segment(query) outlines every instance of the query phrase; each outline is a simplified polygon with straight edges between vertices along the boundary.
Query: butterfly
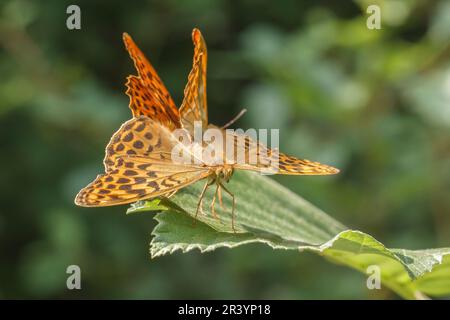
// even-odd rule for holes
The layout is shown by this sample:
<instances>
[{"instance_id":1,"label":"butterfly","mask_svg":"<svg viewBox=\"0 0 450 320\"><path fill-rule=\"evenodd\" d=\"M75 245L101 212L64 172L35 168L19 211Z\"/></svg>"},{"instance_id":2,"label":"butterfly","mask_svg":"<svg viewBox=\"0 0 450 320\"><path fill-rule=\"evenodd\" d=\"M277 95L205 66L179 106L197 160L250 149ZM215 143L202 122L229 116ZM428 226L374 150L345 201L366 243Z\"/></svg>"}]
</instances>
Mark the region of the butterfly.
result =
<instances>
[{"instance_id":1,"label":"butterfly","mask_svg":"<svg viewBox=\"0 0 450 320\"><path fill-rule=\"evenodd\" d=\"M193 65L184 92L184 98L178 110L168 91L152 66L128 34L124 33L124 42L139 74L128 76L126 84L126 93L130 99L129 106L134 117L124 123L112 137L106 148L106 154L104 159L105 173L97 176L95 180L79 192L75 199L77 205L91 207L126 204L157 197L168 197L179 190L200 180L206 179L199 197L195 218L202 209L203 198L208 187L215 185L215 191L211 206L212 215L216 216L214 207L217 197L222 205L222 190L232 198L232 229L235 230L234 217L236 203L235 195L223 184L229 181L236 169L291 175L323 175L336 174L340 170L327 165L286 155L268 147L246 135L238 134L209 124L206 93L207 49L203 36L198 29L193 29L192 36L194 47ZM197 143L193 142L197 125L203 130L214 129L221 133L226 141L231 141L232 150L240 148L244 151L239 162L235 154L229 155L223 147L217 149L212 161L204 161L193 149L206 150L210 145L203 142ZM190 159L182 158L175 161L173 150L181 150ZM182 142L176 133L179 129L185 132L190 143Z\"/></svg>"}]
</instances>

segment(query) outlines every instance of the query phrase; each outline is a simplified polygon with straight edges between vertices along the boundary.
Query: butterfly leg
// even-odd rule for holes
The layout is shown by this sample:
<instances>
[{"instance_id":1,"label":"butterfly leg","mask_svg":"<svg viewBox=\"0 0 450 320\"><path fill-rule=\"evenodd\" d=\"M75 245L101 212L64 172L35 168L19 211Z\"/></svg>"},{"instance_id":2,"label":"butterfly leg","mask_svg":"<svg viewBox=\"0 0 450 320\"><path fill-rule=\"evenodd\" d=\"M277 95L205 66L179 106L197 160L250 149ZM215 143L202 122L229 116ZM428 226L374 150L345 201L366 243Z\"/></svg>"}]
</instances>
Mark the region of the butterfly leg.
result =
<instances>
[{"instance_id":1,"label":"butterfly leg","mask_svg":"<svg viewBox=\"0 0 450 320\"><path fill-rule=\"evenodd\" d=\"M220 219L218 215L216 213L215 208L215 204L217 196L220 191L220 183L219 185L216 181L216 188L214 196L210 206L211 207L211 211L213 215L214 218L220 221ZM219 197L219 201L221 202L221 200Z\"/></svg>"},{"instance_id":2,"label":"butterfly leg","mask_svg":"<svg viewBox=\"0 0 450 320\"><path fill-rule=\"evenodd\" d=\"M173 196L178 190L175 190L171 192L164 196L167 198L169 198Z\"/></svg>"},{"instance_id":3,"label":"butterfly leg","mask_svg":"<svg viewBox=\"0 0 450 320\"><path fill-rule=\"evenodd\" d=\"M223 189L226 192L232 197L232 203L233 201L232 208L232 229L235 234L236 232L234 223L235 217L235 198L234 194L229 191L220 181L219 184Z\"/></svg>"},{"instance_id":4,"label":"butterfly leg","mask_svg":"<svg viewBox=\"0 0 450 320\"><path fill-rule=\"evenodd\" d=\"M198 214L199 210L203 212L202 208L203 198L207 188L209 184L209 181L205 181L207 182L205 183L199 198L195 215L195 219L197 219Z\"/></svg>"},{"instance_id":5,"label":"butterfly leg","mask_svg":"<svg viewBox=\"0 0 450 320\"><path fill-rule=\"evenodd\" d=\"M218 192L218 197L220 206L223 210L224 206L222 200L222 194L220 186L219 185Z\"/></svg>"},{"instance_id":6,"label":"butterfly leg","mask_svg":"<svg viewBox=\"0 0 450 320\"><path fill-rule=\"evenodd\" d=\"M206 183L205 183L199 198L199 200L196 211L195 215L195 219L197 219L198 213L199 211L203 213L201 214L205 213L203 211L202 205L203 207L203 199L206 191L208 187L212 185L214 182L214 180L210 181L207 180Z\"/></svg>"}]
</instances>

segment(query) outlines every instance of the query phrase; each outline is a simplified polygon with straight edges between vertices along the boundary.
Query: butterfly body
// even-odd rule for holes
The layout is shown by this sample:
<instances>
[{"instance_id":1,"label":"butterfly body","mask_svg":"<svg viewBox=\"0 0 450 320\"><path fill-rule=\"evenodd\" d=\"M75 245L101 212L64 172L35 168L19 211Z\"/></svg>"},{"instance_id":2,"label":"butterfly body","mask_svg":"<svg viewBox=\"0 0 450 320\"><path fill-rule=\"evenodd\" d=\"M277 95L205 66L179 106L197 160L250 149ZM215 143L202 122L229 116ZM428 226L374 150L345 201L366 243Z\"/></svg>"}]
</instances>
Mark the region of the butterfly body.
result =
<instances>
[{"instance_id":1,"label":"butterfly body","mask_svg":"<svg viewBox=\"0 0 450 320\"><path fill-rule=\"evenodd\" d=\"M210 207L212 214L216 216L214 205L217 197L222 205L222 190L232 198L232 227L234 231L235 196L225 187L224 183L230 180L235 169L293 175L322 175L334 174L340 171L330 166L282 154L275 149L271 149L247 136L224 130L208 123L206 93L206 77L207 55L206 44L199 30L195 28L192 34L194 45L193 67L189 75L181 106L178 110L169 93L156 72L128 34L124 34L124 42L138 72L138 76L128 76L126 84L133 118L124 123L112 137L106 148L104 163L105 173L97 176L95 180L79 192L75 199L77 205L91 207L107 206L125 204L152 198L172 195L179 190L201 180L206 180L199 198L196 214L202 210L203 197L208 187L215 185L215 193ZM216 147L212 141L196 141L198 126L201 131L215 130L223 140L219 147L211 151L210 146ZM181 142L178 135L180 129L188 138L188 142ZM173 150L182 152L184 157L178 157L180 153Z\"/></svg>"}]
</instances>

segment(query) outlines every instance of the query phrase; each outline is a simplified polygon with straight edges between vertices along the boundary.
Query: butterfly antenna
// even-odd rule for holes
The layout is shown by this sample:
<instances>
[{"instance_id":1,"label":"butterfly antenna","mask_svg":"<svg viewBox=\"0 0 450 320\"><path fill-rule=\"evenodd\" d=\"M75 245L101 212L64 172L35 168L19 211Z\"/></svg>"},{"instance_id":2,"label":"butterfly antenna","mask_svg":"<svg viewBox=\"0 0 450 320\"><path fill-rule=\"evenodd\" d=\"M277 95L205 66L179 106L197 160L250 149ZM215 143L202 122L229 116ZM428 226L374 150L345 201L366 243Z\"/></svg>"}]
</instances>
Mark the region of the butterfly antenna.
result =
<instances>
[{"instance_id":1,"label":"butterfly antenna","mask_svg":"<svg viewBox=\"0 0 450 320\"><path fill-rule=\"evenodd\" d=\"M247 111L247 109L242 109L235 117L226 124L225 125L221 127L221 129L225 129L231 125L244 115Z\"/></svg>"}]
</instances>

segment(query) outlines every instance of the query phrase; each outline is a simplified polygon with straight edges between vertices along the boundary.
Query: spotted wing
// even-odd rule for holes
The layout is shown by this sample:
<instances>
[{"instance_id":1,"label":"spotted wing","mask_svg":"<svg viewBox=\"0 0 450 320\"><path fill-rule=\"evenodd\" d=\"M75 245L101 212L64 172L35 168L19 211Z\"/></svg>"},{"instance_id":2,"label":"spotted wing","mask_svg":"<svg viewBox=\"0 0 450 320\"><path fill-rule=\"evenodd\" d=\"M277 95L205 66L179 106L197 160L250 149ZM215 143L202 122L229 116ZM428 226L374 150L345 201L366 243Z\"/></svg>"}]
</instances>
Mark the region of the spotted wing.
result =
<instances>
[{"instance_id":1,"label":"spotted wing","mask_svg":"<svg viewBox=\"0 0 450 320\"><path fill-rule=\"evenodd\" d=\"M132 119L123 124L119 130L114 134L106 149L105 166L105 174L100 175L91 183L80 191L75 200L76 204L82 206L106 206L130 203L138 200L156 197L177 190L209 175L208 168L188 162L173 162L171 155L172 149L179 143L165 126L144 116Z\"/></svg>"},{"instance_id":2,"label":"spotted wing","mask_svg":"<svg viewBox=\"0 0 450 320\"><path fill-rule=\"evenodd\" d=\"M178 164L174 164L166 160L161 161L137 156L118 158L115 169L107 173L100 175L91 183L79 192L75 200L76 205L89 207L96 206L108 206L125 204L156 197L164 195L180 189L208 176L209 174L208 169L197 167Z\"/></svg>"},{"instance_id":3,"label":"spotted wing","mask_svg":"<svg viewBox=\"0 0 450 320\"><path fill-rule=\"evenodd\" d=\"M263 144L254 140L249 135L237 134L228 130L225 133L226 140L233 141L229 144L233 146L233 151L225 156L227 164L232 164L235 169L250 170L270 174L299 175L326 175L335 174L340 171L334 167L304 159L301 159L278 152L278 150L268 148Z\"/></svg>"},{"instance_id":4,"label":"spotted wing","mask_svg":"<svg viewBox=\"0 0 450 320\"><path fill-rule=\"evenodd\" d=\"M188 82L185 88L183 101L179 111L182 125L193 135L194 125L194 121L200 121L204 130L208 125L207 104L206 83L207 61L207 51L206 44L199 29L194 29L192 33L192 38L194 45L194 51L193 66L188 78Z\"/></svg>"},{"instance_id":5,"label":"spotted wing","mask_svg":"<svg viewBox=\"0 0 450 320\"><path fill-rule=\"evenodd\" d=\"M127 87L126 93L130 99L129 107L132 111L134 117L144 115L159 122L172 129L181 127L179 112L168 91L150 63L128 34L124 32L123 38L126 48L130 55L138 72L138 76L131 75L127 77L126 87Z\"/></svg>"}]
</instances>

